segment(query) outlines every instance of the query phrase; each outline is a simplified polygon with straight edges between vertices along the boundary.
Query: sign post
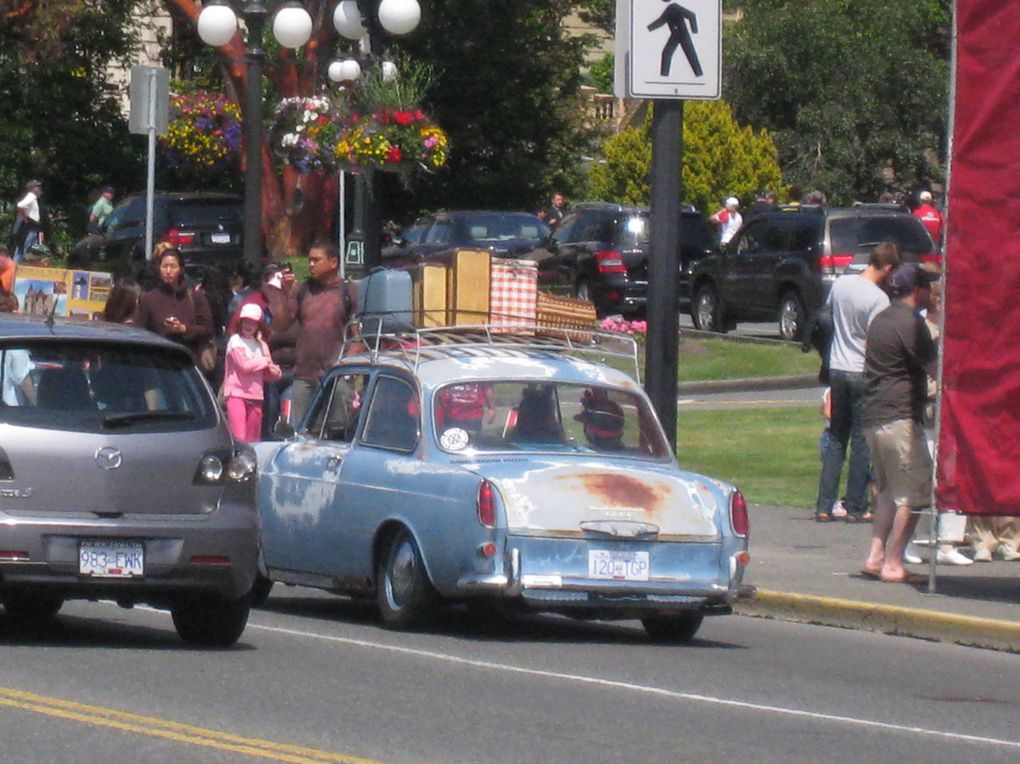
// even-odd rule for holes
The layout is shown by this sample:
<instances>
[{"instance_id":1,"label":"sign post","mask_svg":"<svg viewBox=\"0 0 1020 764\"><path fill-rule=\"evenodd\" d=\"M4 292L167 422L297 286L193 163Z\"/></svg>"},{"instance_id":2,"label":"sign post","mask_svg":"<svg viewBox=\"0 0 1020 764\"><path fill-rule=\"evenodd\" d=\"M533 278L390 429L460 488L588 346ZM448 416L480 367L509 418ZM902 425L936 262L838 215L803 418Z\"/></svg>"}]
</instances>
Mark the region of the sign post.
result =
<instances>
[{"instance_id":1,"label":"sign post","mask_svg":"<svg viewBox=\"0 0 1020 764\"><path fill-rule=\"evenodd\" d=\"M164 134L168 125L169 81L169 72L166 68L137 65L132 66L129 94L130 100L129 128L132 133L148 135L145 257L150 259L153 247L153 222L156 136Z\"/></svg>"},{"instance_id":2,"label":"sign post","mask_svg":"<svg viewBox=\"0 0 1020 764\"><path fill-rule=\"evenodd\" d=\"M650 249L648 267L647 326L645 386L672 446L676 448L679 336L678 297L680 258L683 99L719 99L721 92L721 0L617 0L616 66L613 89L618 97L653 99L650 219Z\"/></svg>"}]
</instances>

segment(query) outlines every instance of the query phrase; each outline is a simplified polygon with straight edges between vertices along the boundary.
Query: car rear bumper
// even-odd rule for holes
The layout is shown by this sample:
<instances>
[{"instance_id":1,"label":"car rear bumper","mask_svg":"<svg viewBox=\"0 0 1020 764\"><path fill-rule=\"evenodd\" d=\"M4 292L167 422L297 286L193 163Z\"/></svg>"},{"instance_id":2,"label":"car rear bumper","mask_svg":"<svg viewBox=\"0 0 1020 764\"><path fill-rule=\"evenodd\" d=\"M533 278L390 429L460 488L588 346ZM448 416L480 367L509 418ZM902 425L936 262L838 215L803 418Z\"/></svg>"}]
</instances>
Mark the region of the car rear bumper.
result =
<instances>
[{"instance_id":1,"label":"car rear bumper","mask_svg":"<svg viewBox=\"0 0 1020 764\"><path fill-rule=\"evenodd\" d=\"M725 612L734 601L743 596L742 578L744 567L736 557L745 548L742 540L732 539L711 543L608 541L521 537L508 538L502 569L487 575L473 574L459 579L457 589L467 594L494 593L519 599L525 604L541 610L598 612L603 617L633 617L641 613L686 610ZM648 551L650 563L649 580L631 581L596 579L588 576L588 550L611 549L622 551Z\"/></svg>"},{"instance_id":2,"label":"car rear bumper","mask_svg":"<svg viewBox=\"0 0 1020 764\"><path fill-rule=\"evenodd\" d=\"M256 572L259 531L256 512L250 508L231 505L223 506L210 516L169 523L167 517L78 521L62 518L7 518L0 535L0 595L7 591L30 589L34 591L44 590L67 599L88 599L109 598L124 602L162 604L177 597L198 593L216 594L227 599L237 599L250 591ZM78 575L79 544L82 540L137 541L142 543L144 552L144 575L130 578L99 578Z\"/></svg>"}]
</instances>

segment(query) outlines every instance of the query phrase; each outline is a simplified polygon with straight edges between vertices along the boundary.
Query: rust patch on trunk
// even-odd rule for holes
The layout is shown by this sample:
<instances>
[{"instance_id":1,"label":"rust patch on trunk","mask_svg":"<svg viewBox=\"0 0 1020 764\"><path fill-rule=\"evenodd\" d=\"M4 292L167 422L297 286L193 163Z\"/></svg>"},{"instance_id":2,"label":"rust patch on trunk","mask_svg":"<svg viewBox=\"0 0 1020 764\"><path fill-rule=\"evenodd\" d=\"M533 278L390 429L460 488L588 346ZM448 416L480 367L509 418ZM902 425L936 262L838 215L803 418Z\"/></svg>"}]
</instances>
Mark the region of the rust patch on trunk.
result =
<instances>
[{"instance_id":1,"label":"rust patch on trunk","mask_svg":"<svg viewBox=\"0 0 1020 764\"><path fill-rule=\"evenodd\" d=\"M608 473L592 473L576 476L591 495L604 498L607 502L616 505L630 507L638 507L648 512L655 512L658 504L665 494L656 491L648 483L624 475Z\"/></svg>"}]
</instances>

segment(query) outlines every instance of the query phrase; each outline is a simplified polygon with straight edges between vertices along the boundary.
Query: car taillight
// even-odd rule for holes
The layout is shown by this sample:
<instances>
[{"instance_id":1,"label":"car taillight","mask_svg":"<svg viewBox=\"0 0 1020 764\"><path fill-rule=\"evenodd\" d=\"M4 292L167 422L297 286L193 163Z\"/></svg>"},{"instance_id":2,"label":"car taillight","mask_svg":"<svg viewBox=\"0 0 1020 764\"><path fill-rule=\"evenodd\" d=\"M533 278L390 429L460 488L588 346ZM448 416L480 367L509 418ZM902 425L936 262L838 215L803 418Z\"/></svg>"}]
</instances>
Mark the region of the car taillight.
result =
<instances>
[{"instance_id":1,"label":"car taillight","mask_svg":"<svg viewBox=\"0 0 1020 764\"><path fill-rule=\"evenodd\" d=\"M626 268L621 253L614 250L603 250L596 253L596 257L597 269L599 273L610 274L626 274Z\"/></svg>"},{"instance_id":2,"label":"car taillight","mask_svg":"<svg viewBox=\"0 0 1020 764\"><path fill-rule=\"evenodd\" d=\"M919 263L931 263L941 267L943 262L943 258L941 254L937 253L928 253L919 255Z\"/></svg>"},{"instance_id":3,"label":"car taillight","mask_svg":"<svg viewBox=\"0 0 1020 764\"><path fill-rule=\"evenodd\" d=\"M853 254L835 254L831 255L822 255L819 259L819 264L823 270L832 270L846 268L853 264L854 258Z\"/></svg>"},{"instance_id":4,"label":"car taillight","mask_svg":"<svg viewBox=\"0 0 1020 764\"><path fill-rule=\"evenodd\" d=\"M194 245L197 235L194 231L182 231L176 228L171 228L166 235L165 240L175 246L185 246Z\"/></svg>"},{"instance_id":5,"label":"car taillight","mask_svg":"<svg viewBox=\"0 0 1020 764\"><path fill-rule=\"evenodd\" d=\"M742 494L739 490L734 490L730 502L730 514L731 524L734 534L741 537L745 537L749 529L749 520L746 501Z\"/></svg>"},{"instance_id":6,"label":"car taillight","mask_svg":"<svg viewBox=\"0 0 1020 764\"><path fill-rule=\"evenodd\" d=\"M491 485L488 481L484 480L480 484L477 499L477 512L480 523L485 526L491 528L495 528L495 506L494 493Z\"/></svg>"}]
</instances>

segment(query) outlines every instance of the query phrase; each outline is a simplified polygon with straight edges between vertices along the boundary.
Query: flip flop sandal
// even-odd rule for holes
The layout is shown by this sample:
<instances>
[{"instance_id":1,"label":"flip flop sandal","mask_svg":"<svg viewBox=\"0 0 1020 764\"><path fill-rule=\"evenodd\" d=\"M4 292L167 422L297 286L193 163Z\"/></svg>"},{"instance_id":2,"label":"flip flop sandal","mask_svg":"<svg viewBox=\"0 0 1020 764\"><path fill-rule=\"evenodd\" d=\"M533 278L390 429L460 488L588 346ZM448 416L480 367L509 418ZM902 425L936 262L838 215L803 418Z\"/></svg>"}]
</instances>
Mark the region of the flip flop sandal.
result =
<instances>
[{"instance_id":1,"label":"flip flop sandal","mask_svg":"<svg viewBox=\"0 0 1020 764\"><path fill-rule=\"evenodd\" d=\"M821 512L815 514L815 521L818 522L825 523L832 522L833 519L830 513Z\"/></svg>"},{"instance_id":2,"label":"flip flop sandal","mask_svg":"<svg viewBox=\"0 0 1020 764\"><path fill-rule=\"evenodd\" d=\"M884 583L921 584L927 583L928 577L920 574L908 572L903 578L891 579L885 578L878 579Z\"/></svg>"}]
</instances>

